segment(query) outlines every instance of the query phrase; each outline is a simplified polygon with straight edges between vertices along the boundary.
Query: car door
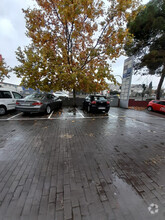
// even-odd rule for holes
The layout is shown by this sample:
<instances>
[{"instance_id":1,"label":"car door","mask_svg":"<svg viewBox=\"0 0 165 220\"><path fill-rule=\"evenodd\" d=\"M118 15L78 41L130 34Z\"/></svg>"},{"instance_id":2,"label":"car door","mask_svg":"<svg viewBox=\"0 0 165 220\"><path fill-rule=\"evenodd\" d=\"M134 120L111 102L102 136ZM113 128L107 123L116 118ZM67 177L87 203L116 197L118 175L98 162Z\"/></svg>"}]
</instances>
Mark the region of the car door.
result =
<instances>
[{"instance_id":1,"label":"car door","mask_svg":"<svg viewBox=\"0 0 165 220\"><path fill-rule=\"evenodd\" d=\"M161 107L162 107L161 101L158 101L156 105L155 106L155 110L157 111L161 111Z\"/></svg>"},{"instance_id":2,"label":"car door","mask_svg":"<svg viewBox=\"0 0 165 220\"><path fill-rule=\"evenodd\" d=\"M165 101L160 101L160 106L161 104L160 109L161 112L165 112Z\"/></svg>"},{"instance_id":3,"label":"car door","mask_svg":"<svg viewBox=\"0 0 165 220\"><path fill-rule=\"evenodd\" d=\"M19 94L20 93L14 92L12 90L12 94L14 98L14 102L13 102L15 105L16 107L16 100L21 99L24 97Z\"/></svg>"},{"instance_id":4,"label":"car door","mask_svg":"<svg viewBox=\"0 0 165 220\"><path fill-rule=\"evenodd\" d=\"M160 105L161 107L160 102L160 101L155 102L157 103L154 102L152 106L154 111L160 111Z\"/></svg>"},{"instance_id":5,"label":"car door","mask_svg":"<svg viewBox=\"0 0 165 220\"><path fill-rule=\"evenodd\" d=\"M46 99L47 97L47 104L50 105L51 109L51 110L55 109L55 105L53 95L51 94L47 94Z\"/></svg>"},{"instance_id":6,"label":"car door","mask_svg":"<svg viewBox=\"0 0 165 220\"><path fill-rule=\"evenodd\" d=\"M15 109L15 102L14 97L11 92L6 90L7 91L3 90L5 91L1 91L1 104L2 104L6 106L7 110L10 110Z\"/></svg>"}]
</instances>

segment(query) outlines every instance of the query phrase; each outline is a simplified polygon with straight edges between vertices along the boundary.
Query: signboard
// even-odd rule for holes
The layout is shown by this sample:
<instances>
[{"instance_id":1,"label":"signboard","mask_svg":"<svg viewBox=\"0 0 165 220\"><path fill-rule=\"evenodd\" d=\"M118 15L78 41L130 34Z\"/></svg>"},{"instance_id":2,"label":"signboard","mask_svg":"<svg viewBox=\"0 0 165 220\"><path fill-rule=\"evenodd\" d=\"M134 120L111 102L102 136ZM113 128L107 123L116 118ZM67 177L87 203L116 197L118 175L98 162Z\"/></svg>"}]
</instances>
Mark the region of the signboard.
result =
<instances>
[{"instance_id":1,"label":"signboard","mask_svg":"<svg viewBox=\"0 0 165 220\"><path fill-rule=\"evenodd\" d=\"M133 63L134 59L133 56L125 60L124 64L123 75L121 90L120 99L120 107L124 108L128 108L129 96L131 84L133 69Z\"/></svg>"}]
</instances>

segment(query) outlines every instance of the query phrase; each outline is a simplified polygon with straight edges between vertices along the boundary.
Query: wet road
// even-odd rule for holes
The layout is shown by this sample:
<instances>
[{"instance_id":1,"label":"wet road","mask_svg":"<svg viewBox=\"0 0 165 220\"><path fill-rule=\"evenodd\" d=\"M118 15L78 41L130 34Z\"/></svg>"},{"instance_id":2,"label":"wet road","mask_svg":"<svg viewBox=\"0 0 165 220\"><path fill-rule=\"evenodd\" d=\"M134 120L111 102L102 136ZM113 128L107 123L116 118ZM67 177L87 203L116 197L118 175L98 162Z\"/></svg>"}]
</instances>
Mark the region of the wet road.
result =
<instances>
[{"instance_id":1,"label":"wet road","mask_svg":"<svg viewBox=\"0 0 165 220\"><path fill-rule=\"evenodd\" d=\"M165 115L143 111L126 110L112 107L108 115L102 114L88 114L79 109L75 116L71 110L65 109L55 112L50 115L39 115L23 116L22 113L14 112L0 118L0 219L49 219L72 219L107 220L116 219L137 220L146 219L165 220L165 140L164 136L165 130Z\"/></svg>"}]
</instances>

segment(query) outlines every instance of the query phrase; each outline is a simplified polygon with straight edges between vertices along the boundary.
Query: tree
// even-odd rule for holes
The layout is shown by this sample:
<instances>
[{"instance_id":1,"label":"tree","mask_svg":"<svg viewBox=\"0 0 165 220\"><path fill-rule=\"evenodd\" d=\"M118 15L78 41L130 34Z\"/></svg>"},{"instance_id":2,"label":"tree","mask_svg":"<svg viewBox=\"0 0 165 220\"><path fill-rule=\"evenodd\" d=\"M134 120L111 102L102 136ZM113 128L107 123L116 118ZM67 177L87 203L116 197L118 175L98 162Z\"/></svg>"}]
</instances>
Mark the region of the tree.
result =
<instances>
[{"instance_id":1,"label":"tree","mask_svg":"<svg viewBox=\"0 0 165 220\"><path fill-rule=\"evenodd\" d=\"M128 56L135 55L135 68L137 72L141 71L142 75L147 74L156 75L160 76L160 80L157 89L157 93L156 98L160 100L160 93L161 89L165 76L165 0L151 0L146 6L146 7L141 10L136 17L136 18L128 23L129 32L134 35L134 39L131 43L127 42L125 49Z\"/></svg>"},{"instance_id":2,"label":"tree","mask_svg":"<svg viewBox=\"0 0 165 220\"><path fill-rule=\"evenodd\" d=\"M3 81L5 77L9 78L9 72L12 70L8 67L10 66L6 66L8 65L5 63L4 57L3 59L1 54L0 57L0 81Z\"/></svg>"},{"instance_id":3,"label":"tree","mask_svg":"<svg viewBox=\"0 0 165 220\"><path fill-rule=\"evenodd\" d=\"M139 4L139 0L131 0L127 1L119 0L108 0L106 6L102 0L36 0L38 8L23 10L25 14L27 32L27 36L31 38L32 42L29 46L23 49L19 48L16 53L18 61L22 64L15 67L14 69L17 76L22 77L22 83L33 88L38 88L46 90L55 89L60 89L73 90L74 101L76 91L92 92L107 89L107 79L116 83L115 79L111 72L109 61L115 59L121 55L128 31L125 24L132 17L136 15L136 11Z\"/></svg>"}]
</instances>

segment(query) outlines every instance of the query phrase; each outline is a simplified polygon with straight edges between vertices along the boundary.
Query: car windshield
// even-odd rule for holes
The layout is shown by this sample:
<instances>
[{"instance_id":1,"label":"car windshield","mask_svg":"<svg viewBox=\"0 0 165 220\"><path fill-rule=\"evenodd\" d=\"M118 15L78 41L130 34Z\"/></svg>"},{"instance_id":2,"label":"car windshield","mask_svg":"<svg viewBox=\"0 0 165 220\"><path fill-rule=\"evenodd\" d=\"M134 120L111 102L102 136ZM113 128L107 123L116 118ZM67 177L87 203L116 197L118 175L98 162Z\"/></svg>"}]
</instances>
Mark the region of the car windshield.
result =
<instances>
[{"instance_id":1,"label":"car windshield","mask_svg":"<svg viewBox=\"0 0 165 220\"><path fill-rule=\"evenodd\" d=\"M94 95L93 100L98 101L96 100L101 101L105 101L107 99L103 96L95 96Z\"/></svg>"},{"instance_id":2,"label":"car windshield","mask_svg":"<svg viewBox=\"0 0 165 220\"><path fill-rule=\"evenodd\" d=\"M66 94L63 92L55 92L55 94L63 94L61 95L65 94L64 95Z\"/></svg>"},{"instance_id":3,"label":"car windshield","mask_svg":"<svg viewBox=\"0 0 165 220\"><path fill-rule=\"evenodd\" d=\"M25 100L38 99L43 99L44 98L44 94L36 93L29 95L25 97Z\"/></svg>"}]
</instances>

